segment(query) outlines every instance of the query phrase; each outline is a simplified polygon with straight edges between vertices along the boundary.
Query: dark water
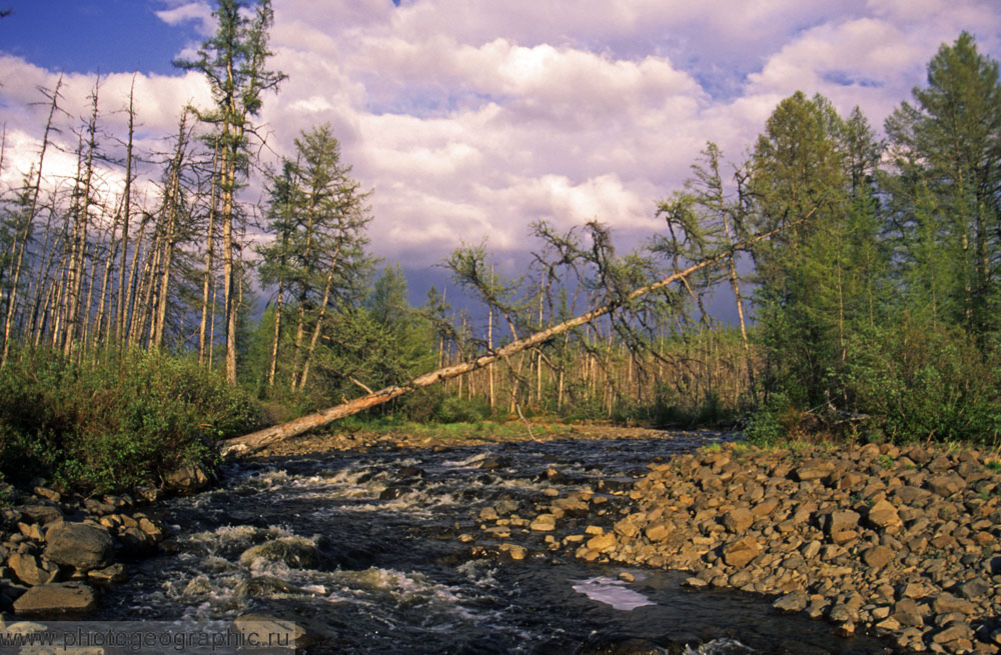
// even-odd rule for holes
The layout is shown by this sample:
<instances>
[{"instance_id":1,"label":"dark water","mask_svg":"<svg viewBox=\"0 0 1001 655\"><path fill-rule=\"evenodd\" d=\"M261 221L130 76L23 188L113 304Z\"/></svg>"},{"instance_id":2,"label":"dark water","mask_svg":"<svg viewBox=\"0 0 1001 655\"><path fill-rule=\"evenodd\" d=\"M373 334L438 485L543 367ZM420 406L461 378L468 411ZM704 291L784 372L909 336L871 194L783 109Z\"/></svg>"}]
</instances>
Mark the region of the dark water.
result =
<instances>
[{"instance_id":1,"label":"dark water","mask_svg":"<svg viewBox=\"0 0 1001 655\"><path fill-rule=\"evenodd\" d=\"M861 635L848 640L834 636L828 624L774 613L767 598L736 592L682 588L686 573L585 563L546 549L545 535L514 528L510 537L492 542L481 539L479 509L506 499L519 504L522 517L547 500L542 492L553 487L562 495L588 486L602 492L622 487L652 461L728 435L679 432L672 440L558 442L455 449L433 453L386 452L294 458L231 466L221 488L165 504L163 517L174 533L163 554L136 564L131 580L107 597L102 619L227 623L244 612L266 612L289 617L326 639L309 653L574 653L592 644L641 637L678 652L691 643L691 653L818 652L857 654L883 652L883 644ZM276 540L320 550L320 559L300 558L294 565L241 555L252 546ZM473 533L489 553L503 541L523 545L535 556L516 562L493 557L471 557L471 545L455 537ZM562 518L556 538L592 523L612 525L623 496L611 495L603 517L592 513L576 526ZM634 574L634 583L617 580L623 570ZM550 468L561 474L551 479L545 474Z\"/></svg>"}]
</instances>

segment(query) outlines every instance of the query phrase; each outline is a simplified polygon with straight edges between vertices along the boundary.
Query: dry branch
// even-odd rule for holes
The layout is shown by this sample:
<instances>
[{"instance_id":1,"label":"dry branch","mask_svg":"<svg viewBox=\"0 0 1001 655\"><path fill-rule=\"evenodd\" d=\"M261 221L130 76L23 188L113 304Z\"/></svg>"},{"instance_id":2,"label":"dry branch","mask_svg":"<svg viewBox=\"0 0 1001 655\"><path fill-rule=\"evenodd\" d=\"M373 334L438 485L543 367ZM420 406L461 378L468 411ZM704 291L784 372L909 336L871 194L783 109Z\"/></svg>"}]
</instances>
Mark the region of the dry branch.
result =
<instances>
[{"instance_id":1,"label":"dry branch","mask_svg":"<svg viewBox=\"0 0 1001 655\"><path fill-rule=\"evenodd\" d=\"M734 252L747 250L753 245L791 227L806 221L813 212L811 211L806 217L739 243L719 254L648 285L636 289L624 297L559 324L510 343L486 355L424 374L403 385L394 385L321 411L243 436L225 440L220 443L222 456L245 456L258 451L273 443L296 436L389 401L408 392L463 375L485 367L510 356L539 345L556 336L586 324L619 308L644 295L658 290L703 270L727 262Z\"/></svg>"}]
</instances>

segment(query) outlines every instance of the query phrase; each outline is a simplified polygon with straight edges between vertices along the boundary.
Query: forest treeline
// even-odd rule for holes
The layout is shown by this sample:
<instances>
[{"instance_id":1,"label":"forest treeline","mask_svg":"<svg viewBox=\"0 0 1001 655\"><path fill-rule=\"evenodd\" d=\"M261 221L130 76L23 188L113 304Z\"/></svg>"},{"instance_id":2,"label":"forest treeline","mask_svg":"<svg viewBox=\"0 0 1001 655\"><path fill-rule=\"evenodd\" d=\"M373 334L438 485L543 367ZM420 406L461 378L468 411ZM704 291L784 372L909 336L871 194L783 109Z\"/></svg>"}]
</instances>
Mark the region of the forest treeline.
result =
<instances>
[{"instance_id":1,"label":"forest treeline","mask_svg":"<svg viewBox=\"0 0 1001 655\"><path fill-rule=\"evenodd\" d=\"M372 417L451 421L540 415L671 424L748 420L748 433L765 441L805 423L866 440L962 439L995 444L1001 424L999 261L1001 250L1001 110L997 62L980 53L969 33L942 47L928 65L928 80L891 114L880 137L857 107L843 117L828 99L797 93L779 103L745 160L731 164L710 140L693 166L690 182L655 205L664 228L639 251L617 254L609 230L597 220L562 233L543 221L531 225L531 265L514 277L493 264L485 244L463 246L443 262L457 286L479 301L483 311L455 311L434 287L420 307L411 307L402 269L370 254L371 192L355 179L330 126L321 124L300 132L290 155L271 162L261 159L259 112L266 97L278 93L285 76L269 64L270 2L217 1L217 33L178 68L203 73L212 91L212 107L179 107L177 132L157 153L135 146L143 108L134 95L121 99L128 129L112 135L100 111L101 78L95 79L86 116L67 115L62 81L40 92L47 108L36 159L17 184L0 188L0 473L21 478L52 470L69 484L99 489L147 482L183 461L210 456L210 442L330 405L487 352L603 304L619 305L616 312L486 368L371 410ZM631 290L710 257L722 263L641 298L626 300ZM49 159L72 142L76 173L57 177ZM733 246L774 229L777 234L738 256ZM246 190L252 182L265 190L257 201Z\"/></svg>"}]
</instances>

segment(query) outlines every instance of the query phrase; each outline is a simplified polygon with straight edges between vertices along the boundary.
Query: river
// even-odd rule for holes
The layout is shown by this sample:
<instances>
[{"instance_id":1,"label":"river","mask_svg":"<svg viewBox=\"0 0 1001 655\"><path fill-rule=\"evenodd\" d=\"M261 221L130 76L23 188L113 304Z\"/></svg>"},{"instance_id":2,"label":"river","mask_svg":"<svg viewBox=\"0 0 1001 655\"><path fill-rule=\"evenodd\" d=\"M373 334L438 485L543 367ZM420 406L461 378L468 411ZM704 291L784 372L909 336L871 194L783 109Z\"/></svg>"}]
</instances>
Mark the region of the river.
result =
<instances>
[{"instance_id":1,"label":"river","mask_svg":"<svg viewBox=\"0 0 1001 655\"><path fill-rule=\"evenodd\" d=\"M586 524L612 525L627 497L621 493L648 463L715 441L731 439L731 435L706 431L674 433L670 439L535 442L421 451L393 451L280 458L227 465L223 483L210 491L162 503L159 512L174 534L158 555L130 564L131 579L108 594L100 618L118 621L168 621L180 624L225 623L246 612L263 612L290 618L322 638L308 653L508 653L545 654L656 652L624 649L628 639L644 639L674 653L831 653L854 655L883 652L884 643L862 635L842 640L826 623L775 613L768 598L739 592L683 587L686 573L585 563L547 548L544 535L581 534ZM600 514L561 520L558 532L545 534L514 526L508 538L486 538L477 515L483 507L507 501L527 510L545 498L587 487L608 496ZM247 549L270 542L288 545L285 558L257 557ZM500 542L523 544L531 555L519 562L497 554ZM464 542L459 535L475 535L475 541Z\"/></svg>"}]
</instances>

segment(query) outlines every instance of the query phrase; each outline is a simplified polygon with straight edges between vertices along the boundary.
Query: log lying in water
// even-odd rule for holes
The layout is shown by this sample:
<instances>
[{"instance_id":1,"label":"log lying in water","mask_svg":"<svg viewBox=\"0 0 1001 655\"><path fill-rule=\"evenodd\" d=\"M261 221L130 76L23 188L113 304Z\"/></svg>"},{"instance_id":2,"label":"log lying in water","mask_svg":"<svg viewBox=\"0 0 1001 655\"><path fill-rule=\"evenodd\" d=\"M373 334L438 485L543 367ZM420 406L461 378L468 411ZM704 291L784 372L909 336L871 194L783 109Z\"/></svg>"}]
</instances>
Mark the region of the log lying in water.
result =
<instances>
[{"instance_id":1,"label":"log lying in water","mask_svg":"<svg viewBox=\"0 0 1001 655\"><path fill-rule=\"evenodd\" d=\"M404 385L388 387L330 408L243 436L224 440L220 444L223 457L249 455L277 442L296 436L389 401L408 392L435 384L485 367L517 353L539 345L552 338L610 313L643 295L653 292L705 269L720 265L737 251L747 250L755 244L808 219L812 211L806 217L733 246L717 256L702 261L651 284L636 289L623 298L511 343L488 354L468 361L442 368L417 377Z\"/></svg>"}]
</instances>

